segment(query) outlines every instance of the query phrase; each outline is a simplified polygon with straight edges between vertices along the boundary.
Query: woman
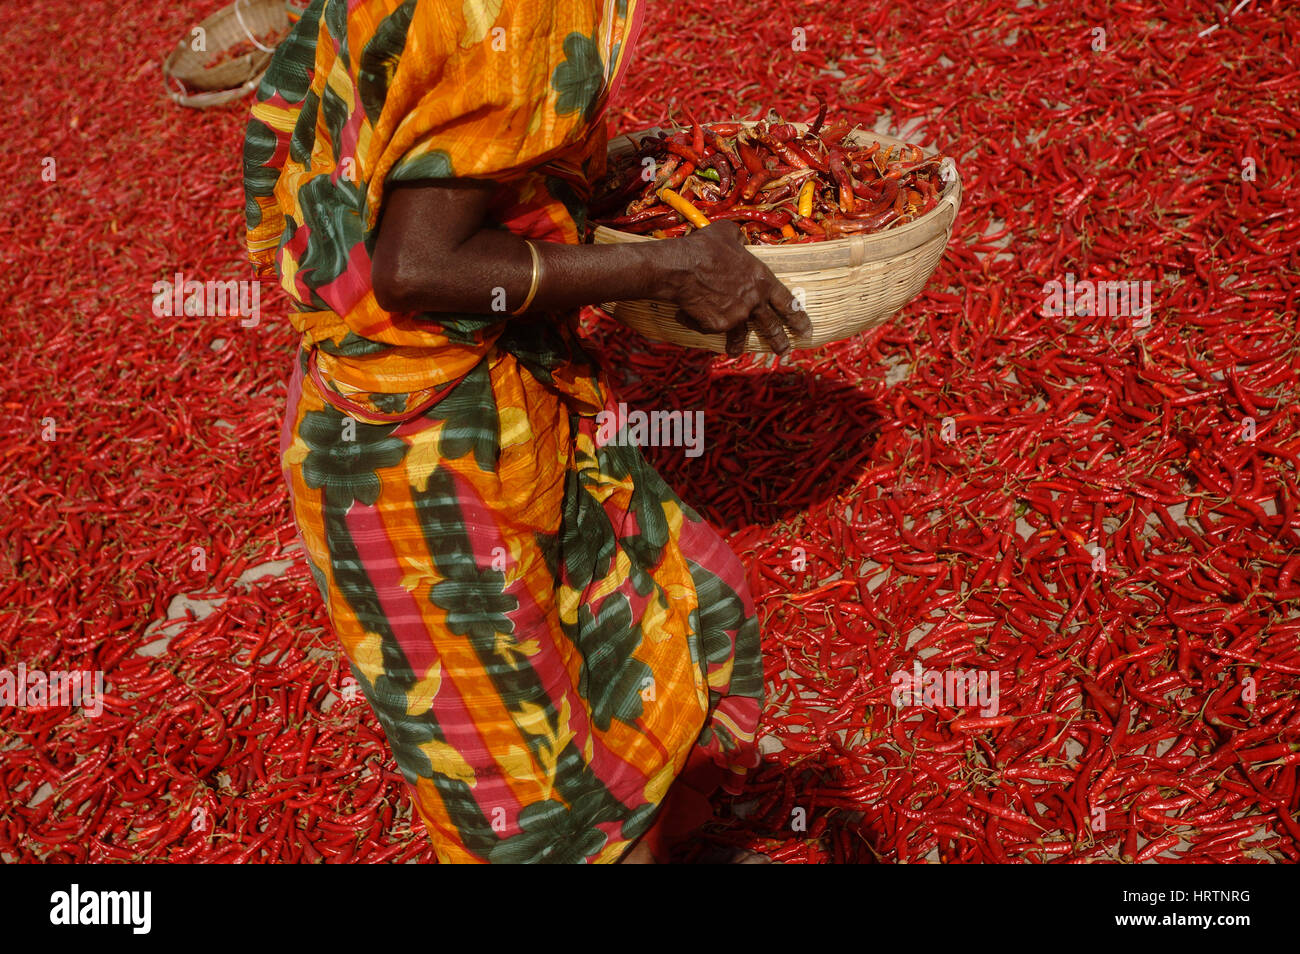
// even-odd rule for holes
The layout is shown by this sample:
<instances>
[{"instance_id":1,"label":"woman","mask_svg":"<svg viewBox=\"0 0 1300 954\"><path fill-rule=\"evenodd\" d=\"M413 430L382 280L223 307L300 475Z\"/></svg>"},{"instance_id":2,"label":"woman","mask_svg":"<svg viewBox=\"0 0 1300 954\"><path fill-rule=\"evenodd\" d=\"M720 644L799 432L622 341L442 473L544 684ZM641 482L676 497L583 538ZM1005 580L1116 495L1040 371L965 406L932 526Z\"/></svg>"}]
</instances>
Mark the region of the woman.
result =
<instances>
[{"instance_id":1,"label":"woman","mask_svg":"<svg viewBox=\"0 0 1300 954\"><path fill-rule=\"evenodd\" d=\"M441 862L599 862L663 860L668 842L708 815L707 793L720 782L732 792L758 760L754 739L763 695L758 627L740 563L627 442L598 440L595 414L618 403L574 333L578 306L628 298L675 300L699 329L724 333L734 354L750 323L780 350L789 347L782 326L808 333L789 293L742 245L734 223L720 223L681 239L625 246L580 246L587 197L605 162L604 109L626 67L641 19L638 0L313 0L272 62L248 127L244 158L249 251L262 274L276 275L299 309L290 317L301 334L280 446L295 518L333 627L387 736Z\"/></svg>"}]
</instances>

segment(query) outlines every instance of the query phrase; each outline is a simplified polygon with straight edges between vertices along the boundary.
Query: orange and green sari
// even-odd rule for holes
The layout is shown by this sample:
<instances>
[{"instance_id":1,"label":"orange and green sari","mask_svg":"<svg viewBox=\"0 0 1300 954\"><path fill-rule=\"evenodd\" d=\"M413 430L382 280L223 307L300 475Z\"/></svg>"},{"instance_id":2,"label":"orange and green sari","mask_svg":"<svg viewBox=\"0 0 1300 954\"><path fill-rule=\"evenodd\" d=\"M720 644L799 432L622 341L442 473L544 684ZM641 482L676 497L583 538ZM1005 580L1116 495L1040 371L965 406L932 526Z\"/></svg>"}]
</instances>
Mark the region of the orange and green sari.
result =
<instances>
[{"instance_id":1,"label":"orange and green sari","mask_svg":"<svg viewBox=\"0 0 1300 954\"><path fill-rule=\"evenodd\" d=\"M638 0L313 0L271 63L248 125L244 161L249 252L261 274L276 277L297 307L291 318L300 335L280 448L295 520L334 629L384 730L441 862L613 862L651 825L673 781L689 763L716 766L733 792L759 757L754 742L763 695L757 621L739 560L625 440L598 441L597 412L617 406L599 369L577 340L575 313L529 316L386 312L375 303L369 261L386 184L468 176L495 182L491 224L532 240L579 243L592 182L603 173L606 142L602 112L627 63L641 19Z\"/></svg>"}]
</instances>

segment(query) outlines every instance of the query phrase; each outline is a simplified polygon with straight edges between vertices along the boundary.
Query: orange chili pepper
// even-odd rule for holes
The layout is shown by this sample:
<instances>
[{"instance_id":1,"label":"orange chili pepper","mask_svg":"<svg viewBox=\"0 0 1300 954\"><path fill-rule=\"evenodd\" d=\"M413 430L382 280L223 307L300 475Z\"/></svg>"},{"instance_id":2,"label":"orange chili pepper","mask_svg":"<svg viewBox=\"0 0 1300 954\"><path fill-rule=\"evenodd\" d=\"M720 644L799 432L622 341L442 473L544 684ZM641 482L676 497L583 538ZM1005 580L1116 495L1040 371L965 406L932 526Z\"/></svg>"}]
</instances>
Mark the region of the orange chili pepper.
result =
<instances>
[{"instance_id":1,"label":"orange chili pepper","mask_svg":"<svg viewBox=\"0 0 1300 954\"><path fill-rule=\"evenodd\" d=\"M710 224L709 219L694 205L688 200L679 194L668 188L663 188L658 193L660 198L668 205L680 213L693 225L698 228L704 228Z\"/></svg>"}]
</instances>

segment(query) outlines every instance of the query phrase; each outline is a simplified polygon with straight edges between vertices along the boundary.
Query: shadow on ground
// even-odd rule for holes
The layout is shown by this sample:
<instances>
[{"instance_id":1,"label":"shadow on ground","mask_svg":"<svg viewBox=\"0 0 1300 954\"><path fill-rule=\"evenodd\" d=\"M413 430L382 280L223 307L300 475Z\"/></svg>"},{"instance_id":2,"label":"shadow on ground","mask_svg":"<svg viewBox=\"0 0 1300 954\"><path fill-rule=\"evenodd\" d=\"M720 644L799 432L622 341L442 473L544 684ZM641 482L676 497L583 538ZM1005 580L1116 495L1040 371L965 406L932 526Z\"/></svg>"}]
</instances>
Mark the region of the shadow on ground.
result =
<instances>
[{"instance_id":1,"label":"shadow on ground","mask_svg":"<svg viewBox=\"0 0 1300 954\"><path fill-rule=\"evenodd\" d=\"M837 770L820 764L806 764L788 769L768 760L760 767L742 795L717 795L712 799L718 817L673 850L673 863L699 864L724 863L737 848L768 853L779 860L822 863L865 864L879 863L882 858L876 847L885 834L866 821L862 812L844 806L853 801L844 794L837 795Z\"/></svg>"},{"instance_id":2,"label":"shadow on ground","mask_svg":"<svg viewBox=\"0 0 1300 954\"><path fill-rule=\"evenodd\" d=\"M745 524L768 524L798 514L852 486L859 474L870 467L870 451L888 410L856 387L795 367L729 369L710 353L655 345L652 350L608 341L601 355L616 394L631 410L703 411L704 442L700 456L690 457L682 447L643 447L646 457L685 501L712 523L729 531ZM647 359L664 361L664 368L646 368Z\"/></svg>"}]
</instances>

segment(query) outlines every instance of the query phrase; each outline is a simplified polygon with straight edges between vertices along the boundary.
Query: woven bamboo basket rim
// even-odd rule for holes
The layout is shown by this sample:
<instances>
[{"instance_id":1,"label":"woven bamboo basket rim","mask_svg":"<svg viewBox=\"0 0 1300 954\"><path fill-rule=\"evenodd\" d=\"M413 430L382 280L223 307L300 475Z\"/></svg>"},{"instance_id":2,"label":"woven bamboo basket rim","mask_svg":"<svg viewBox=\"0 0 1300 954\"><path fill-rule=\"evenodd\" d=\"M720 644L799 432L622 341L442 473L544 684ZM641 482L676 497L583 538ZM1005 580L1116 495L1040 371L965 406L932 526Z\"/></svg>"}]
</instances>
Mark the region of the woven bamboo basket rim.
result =
<instances>
[{"instance_id":1,"label":"woven bamboo basket rim","mask_svg":"<svg viewBox=\"0 0 1300 954\"><path fill-rule=\"evenodd\" d=\"M925 287L947 246L963 192L955 164L948 160L943 190L937 207L914 221L885 231L818 242L787 245L750 245L745 247L766 264L789 289L806 291L808 315L814 327L808 337L790 340L796 349L817 348L881 325ZM698 333L676 321L677 307L669 302L645 301L606 302L601 307L626 326L648 338L686 347L724 352L725 336ZM656 241L653 237L596 226L592 240L596 245ZM636 138L660 131L653 129L613 138L608 146L611 156L634 149ZM855 142L902 145L905 141L893 136L857 129L850 134ZM764 341L750 329L744 350L754 353L772 353ZM931 148L922 152L933 157L937 152ZM795 123L803 131L808 125Z\"/></svg>"},{"instance_id":2,"label":"woven bamboo basket rim","mask_svg":"<svg viewBox=\"0 0 1300 954\"><path fill-rule=\"evenodd\" d=\"M265 74L264 70L239 86L232 89L192 93L168 84L167 89L168 96L178 105L191 108L206 108L219 105L240 99L257 88Z\"/></svg>"},{"instance_id":3,"label":"woven bamboo basket rim","mask_svg":"<svg viewBox=\"0 0 1300 954\"><path fill-rule=\"evenodd\" d=\"M819 267L857 265L889 258L917 247L939 234L949 235L962 198L961 177L956 173L946 184L936 207L913 221L884 231L810 243L787 245L753 245L746 247L769 266L801 271ZM596 245L657 240L652 236L626 232L598 225L592 234ZM611 156L634 151L636 144L632 136L642 137L662 131L658 126L635 134L624 134L610 140L608 151ZM906 141L893 136L856 129L848 135L863 145L876 140L883 145L905 145ZM809 127L803 123L792 123L801 133ZM937 155L937 149L922 149L927 156ZM752 128L757 122L746 121L742 124Z\"/></svg>"},{"instance_id":4,"label":"woven bamboo basket rim","mask_svg":"<svg viewBox=\"0 0 1300 954\"><path fill-rule=\"evenodd\" d=\"M192 50L189 37L180 39L164 61L162 70L165 89L172 100L182 106L206 107L238 99L257 87L275 50L261 42L258 36L272 30L285 31L290 24L283 0L236 0L195 25L205 31L206 49L201 53ZM251 42L256 49L213 67L206 65L222 53L243 42Z\"/></svg>"}]
</instances>

